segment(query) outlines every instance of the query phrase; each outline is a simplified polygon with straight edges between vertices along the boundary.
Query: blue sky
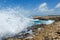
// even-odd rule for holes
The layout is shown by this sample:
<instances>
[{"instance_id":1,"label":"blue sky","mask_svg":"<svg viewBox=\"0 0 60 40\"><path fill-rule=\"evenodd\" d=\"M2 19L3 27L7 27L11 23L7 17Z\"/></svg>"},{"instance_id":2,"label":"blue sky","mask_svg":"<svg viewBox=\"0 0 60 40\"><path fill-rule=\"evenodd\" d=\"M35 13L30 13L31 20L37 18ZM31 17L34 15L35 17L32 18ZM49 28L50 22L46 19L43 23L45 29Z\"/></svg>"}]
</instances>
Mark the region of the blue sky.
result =
<instances>
[{"instance_id":1,"label":"blue sky","mask_svg":"<svg viewBox=\"0 0 60 40\"><path fill-rule=\"evenodd\" d=\"M55 6L56 4L60 2L60 0L0 0L0 6L4 6L2 7L7 6L11 6L9 5L14 6L18 6L18 5L23 7L27 9L32 9L36 7L45 2L48 3L48 7L51 8Z\"/></svg>"},{"instance_id":2,"label":"blue sky","mask_svg":"<svg viewBox=\"0 0 60 40\"><path fill-rule=\"evenodd\" d=\"M46 12L47 13L46 16L50 12L51 14L53 13L54 14L54 12L55 12L56 15L57 13L60 14L59 10L60 11L60 0L0 0L0 8L2 8L3 7L6 8L6 7L13 6L13 7L20 6L21 8L24 8L25 10L33 10L33 14L35 12L35 15L37 13L39 14L39 13L41 13L45 15L44 13ZM59 8L55 6L59 6ZM56 11L57 9L58 11ZM51 13L52 10L52 13ZM42 6L42 5L44 5ZM42 9L44 9L42 10ZM43 8L42 8L43 7ZM42 11L42 12L41 11ZM54 12L53 12L54 11ZM56 12L55 11L56 11Z\"/></svg>"}]
</instances>

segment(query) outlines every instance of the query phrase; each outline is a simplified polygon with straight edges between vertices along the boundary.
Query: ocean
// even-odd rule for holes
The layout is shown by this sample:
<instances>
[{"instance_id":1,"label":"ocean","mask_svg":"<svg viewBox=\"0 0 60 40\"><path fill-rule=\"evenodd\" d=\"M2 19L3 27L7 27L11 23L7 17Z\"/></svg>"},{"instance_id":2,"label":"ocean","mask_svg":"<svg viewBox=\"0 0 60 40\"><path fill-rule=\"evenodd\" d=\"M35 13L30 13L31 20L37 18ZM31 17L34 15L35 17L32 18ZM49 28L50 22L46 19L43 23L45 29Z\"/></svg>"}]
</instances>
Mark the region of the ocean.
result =
<instances>
[{"instance_id":1,"label":"ocean","mask_svg":"<svg viewBox=\"0 0 60 40\"><path fill-rule=\"evenodd\" d=\"M40 24L51 24L55 21L53 20L40 20L36 19L35 21L34 19L34 23L35 25Z\"/></svg>"}]
</instances>

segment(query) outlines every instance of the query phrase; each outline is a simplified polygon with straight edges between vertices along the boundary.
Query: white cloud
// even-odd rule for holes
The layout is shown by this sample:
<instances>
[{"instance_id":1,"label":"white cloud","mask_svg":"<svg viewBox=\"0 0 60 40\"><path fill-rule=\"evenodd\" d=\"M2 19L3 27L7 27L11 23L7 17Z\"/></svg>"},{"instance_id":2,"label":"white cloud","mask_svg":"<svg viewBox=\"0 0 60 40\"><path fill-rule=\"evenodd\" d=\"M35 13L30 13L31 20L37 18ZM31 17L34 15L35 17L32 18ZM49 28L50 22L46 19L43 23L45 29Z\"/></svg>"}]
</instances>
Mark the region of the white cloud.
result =
<instances>
[{"instance_id":1,"label":"white cloud","mask_svg":"<svg viewBox=\"0 0 60 40\"><path fill-rule=\"evenodd\" d=\"M40 5L39 8L47 8L46 5L47 7L47 3L44 3Z\"/></svg>"},{"instance_id":2,"label":"white cloud","mask_svg":"<svg viewBox=\"0 0 60 40\"><path fill-rule=\"evenodd\" d=\"M58 3L55 7L51 8L49 8L47 3L44 3L40 4L35 10L37 14L38 12L41 16L41 12L43 15L47 15L45 14L49 15L52 14L50 15L54 14L55 16L55 14L59 15L60 13L60 3Z\"/></svg>"},{"instance_id":3,"label":"white cloud","mask_svg":"<svg viewBox=\"0 0 60 40\"><path fill-rule=\"evenodd\" d=\"M47 7L47 3L43 3L38 7L38 11L46 13L53 12L54 10L55 9L50 9Z\"/></svg>"},{"instance_id":4,"label":"white cloud","mask_svg":"<svg viewBox=\"0 0 60 40\"><path fill-rule=\"evenodd\" d=\"M58 3L55 8L60 8L60 3Z\"/></svg>"},{"instance_id":5,"label":"white cloud","mask_svg":"<svg viewBox=\"0 0 60 40\"><path fill-rule=\"evenodd\" d=\"M44 3L40 5L38 9L39 10L42 12L44 11L48 11L47 5L48 4Z\"/></svg>"}]
</instances>

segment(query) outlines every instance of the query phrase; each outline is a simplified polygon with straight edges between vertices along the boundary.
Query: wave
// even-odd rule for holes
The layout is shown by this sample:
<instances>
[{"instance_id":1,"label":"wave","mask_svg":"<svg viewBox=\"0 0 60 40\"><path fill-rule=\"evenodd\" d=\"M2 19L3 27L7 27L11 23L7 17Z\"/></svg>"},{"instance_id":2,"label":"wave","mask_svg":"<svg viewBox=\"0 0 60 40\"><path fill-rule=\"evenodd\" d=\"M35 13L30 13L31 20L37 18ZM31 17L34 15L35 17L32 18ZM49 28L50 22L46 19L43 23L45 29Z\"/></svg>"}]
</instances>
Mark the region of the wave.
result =
<instances>
[{"instance_id":1,"label":"wave","mask_svg":"<svg viewBox=\"0 0 60 40\"><path fill-rule=\"evenodd\" d=\"M5 37L14 36L16 34L17 34L22 31L28 27L32 25L32 21L33 19L26 17L29 15L25 16L24 17L25 13L28 13L26 11L20 12L23 11L19 8L6 8L8 9L4 9L0 10L0 39L5 36Z\"/></svg>"},{"instance_id":2,"label":"wave","mask_svg":"<svg viewBox=\"0 0 60 40\"><path fill-rule=\"evenodd\" d=\"M52 23L56 21L54 20L40 20L36 19L35 21L34 19L34 23L35 25L40 24L52 24Z\"/></svg>"}]
</instances>

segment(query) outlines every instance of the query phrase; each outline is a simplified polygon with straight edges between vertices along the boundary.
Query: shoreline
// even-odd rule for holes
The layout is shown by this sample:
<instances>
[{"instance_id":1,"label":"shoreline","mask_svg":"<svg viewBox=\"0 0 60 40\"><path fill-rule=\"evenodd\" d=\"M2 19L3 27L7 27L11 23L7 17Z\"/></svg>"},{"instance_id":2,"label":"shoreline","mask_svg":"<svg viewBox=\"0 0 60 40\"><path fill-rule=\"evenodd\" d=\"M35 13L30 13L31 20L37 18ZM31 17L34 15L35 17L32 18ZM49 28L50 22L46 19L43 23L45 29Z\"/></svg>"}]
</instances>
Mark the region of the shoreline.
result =
<instances>
[{"instance_id":1,"label":"shoreline","mask_svg":"<svg viewBox=\"0 0 60 40\"><path fill-rule=\"evenodd\" d=\"M45 20L49 20L49 19L51 20L55 20L55 22L51 24L45 25L46 24L35 25L31 26L34 28L31 28L33 32L33 35L28 33L27 33L23 36L25 36L25 38L21 38L17 37L16 38L12 37L5 39L7 40L11 39L10 40L16 39L17 40L60 40L60 35L59 37L60 33L60 16L44 16L42 17L33 17L33 19ZM41 28L43 29L38 29Z\"/></svg>"}]
</instances>

